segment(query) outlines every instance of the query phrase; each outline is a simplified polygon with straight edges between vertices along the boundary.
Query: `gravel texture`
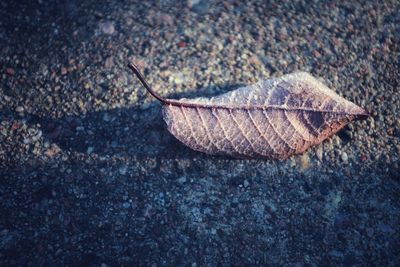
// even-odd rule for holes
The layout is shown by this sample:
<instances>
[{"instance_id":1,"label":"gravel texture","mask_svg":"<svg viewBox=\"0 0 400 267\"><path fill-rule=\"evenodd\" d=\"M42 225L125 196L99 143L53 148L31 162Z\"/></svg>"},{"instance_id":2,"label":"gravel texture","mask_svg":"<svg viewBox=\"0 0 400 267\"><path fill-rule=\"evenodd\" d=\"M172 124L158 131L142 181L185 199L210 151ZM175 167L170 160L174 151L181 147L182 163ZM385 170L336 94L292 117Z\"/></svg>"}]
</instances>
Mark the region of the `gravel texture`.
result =
<instances>
[{"instance_id":1,"label":"gravel texture","mask_svg":"<svg viewBox=\"0 0 400 267\"><path fill-rule=\"evenodd\" d=\"M400 266L400 86L400 1L289 1L285 3L259 1L215 2L202 0L178 1L87 1L0 1L0 266L252 266L256 265L293 266ZM347 99L367 109L372 115L368 120L353 123L338 134L304 154L284 161L240 160L205 155L186 148L168 133L161 118L160 104L148 95L126 66L130 60L136 63L159 94L170 97L187 97L213 95L231 90L237 86L299 70L310 72Z\"/></svg>"}]
</instances>

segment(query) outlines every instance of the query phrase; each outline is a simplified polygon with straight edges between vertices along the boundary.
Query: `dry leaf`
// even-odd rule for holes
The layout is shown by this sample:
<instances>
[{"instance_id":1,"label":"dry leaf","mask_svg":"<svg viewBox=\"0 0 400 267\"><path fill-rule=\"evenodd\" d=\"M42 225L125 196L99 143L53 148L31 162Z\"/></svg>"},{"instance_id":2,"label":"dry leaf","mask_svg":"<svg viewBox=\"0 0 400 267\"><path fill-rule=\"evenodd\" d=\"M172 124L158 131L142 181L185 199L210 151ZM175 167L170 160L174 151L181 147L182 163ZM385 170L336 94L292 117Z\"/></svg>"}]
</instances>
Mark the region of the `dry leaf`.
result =
<instances>
[{"instance_id":1,"label":"dry leaf","mask_svg":"<svg viewBox=\"0 0 400 267\"><path fill-rule=\"evenodd\" d=\"M311 146L319 143L339 130L353 120L367 118L368 114L365 110L341 97L309 74L304 72L286 75L276 79L263 80L253 85L247 86L215 97L173 100L162 98L154 93L134 65L129 65L150 93L163 103L163 115L169 130L176 138L191 148L203 152L214 155L228 155L236 157L266 158L283 159L295 154L302 153Z\"/></svg>"}]
</instances>

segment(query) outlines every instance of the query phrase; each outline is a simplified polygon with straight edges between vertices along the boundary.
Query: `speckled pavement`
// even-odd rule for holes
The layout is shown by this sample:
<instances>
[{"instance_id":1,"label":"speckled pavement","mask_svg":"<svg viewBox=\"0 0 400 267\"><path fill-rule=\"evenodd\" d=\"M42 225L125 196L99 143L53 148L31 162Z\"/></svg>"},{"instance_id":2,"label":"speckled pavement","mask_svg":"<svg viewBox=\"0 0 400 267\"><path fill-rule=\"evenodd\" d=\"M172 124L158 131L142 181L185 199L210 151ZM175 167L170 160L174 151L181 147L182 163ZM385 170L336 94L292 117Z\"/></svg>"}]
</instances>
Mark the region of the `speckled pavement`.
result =
<instances>
[{"instance_id":1,"label":"speckled pavement","mask_svg":"<svg viewBox=\"0 0 400 267\"><path fill-rule=\"evenodd\" d=\"M399 91L400 31L400 3L395 1L291 1L286 3L257 1L167 1L138 3L139 1L97 2L99 1L2 1L0 5L0 266L352 266L400 266L400 95ZM243 160L210 156L190 150L168 133L162 120L159 103L148 95L126 66L131 60L141 68L149 82L160 95L172 98L216 95L259 80L279 76L299 70L310 72L343 97L367 109L372 114L368 120L355 122L330 139L300 155L283 161Z\"/></svg>"}]
</instances>

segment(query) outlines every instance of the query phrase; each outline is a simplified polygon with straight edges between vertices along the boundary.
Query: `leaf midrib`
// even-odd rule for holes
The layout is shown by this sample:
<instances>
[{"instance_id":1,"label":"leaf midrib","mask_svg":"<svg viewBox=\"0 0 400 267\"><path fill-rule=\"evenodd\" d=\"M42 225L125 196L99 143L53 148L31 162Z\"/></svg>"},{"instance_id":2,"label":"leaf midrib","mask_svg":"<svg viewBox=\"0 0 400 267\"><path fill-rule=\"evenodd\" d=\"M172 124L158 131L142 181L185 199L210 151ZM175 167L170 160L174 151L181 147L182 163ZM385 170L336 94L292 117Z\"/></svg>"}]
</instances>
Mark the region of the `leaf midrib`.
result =
<instances>
[{"instance_id":1,"label":"leaf midrib","mask_svg":"<svg viewBox=\"0 0 400 267\"><path fill-rule=\"evenodd\" d=\"M186 102L182 102L175 100L170 99L166 99L164 105L168 105L191 108L205 108L203 109L212 108L220 109L239 110L267 110L271 109L273 110L296 111L306 111L310 112L331 113L337 115L364 115L360 113L338 112L339 111L325 110L318 109L303 107L288 107L273 105L264 106L258 105L253 105L249 106L245 105L236 106L222 105L206 104L202 104Z\"/></svg>"}]
</instances>

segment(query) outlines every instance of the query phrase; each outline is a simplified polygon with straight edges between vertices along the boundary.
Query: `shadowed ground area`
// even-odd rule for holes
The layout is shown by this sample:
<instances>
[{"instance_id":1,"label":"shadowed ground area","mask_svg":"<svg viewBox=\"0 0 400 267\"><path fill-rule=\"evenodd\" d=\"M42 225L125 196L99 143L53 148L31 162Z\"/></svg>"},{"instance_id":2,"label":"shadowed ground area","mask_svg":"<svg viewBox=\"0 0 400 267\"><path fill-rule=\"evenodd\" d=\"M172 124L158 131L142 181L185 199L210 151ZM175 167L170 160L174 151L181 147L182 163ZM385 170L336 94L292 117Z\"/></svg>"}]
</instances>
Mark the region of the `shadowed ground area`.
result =
<instances>
[{"instance_id":1,"label":"shadowed ground area","mask_svg":"<svg viewBox=\"0 0 400 267\"><path fill-rule=\"evenodd\" d=\"M297 1L285 3L260 1L166 1L117 1L19 1L0 4L0 266L309 266L333 265L346 266L398 266L400 251L400 95L399 90L400 20L399 1ZM160 104L148 95L127 67L127 62L135 62L144 73L149 82L160 95L173 98L217 95L246 84L300 70L310 72L347 99L367 109L372 116L367 120L355 122L322 144L285 161L243 160L210 156L188 149L168 133L162 120Z\"/></svg>"}]
</instances>

